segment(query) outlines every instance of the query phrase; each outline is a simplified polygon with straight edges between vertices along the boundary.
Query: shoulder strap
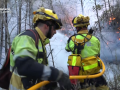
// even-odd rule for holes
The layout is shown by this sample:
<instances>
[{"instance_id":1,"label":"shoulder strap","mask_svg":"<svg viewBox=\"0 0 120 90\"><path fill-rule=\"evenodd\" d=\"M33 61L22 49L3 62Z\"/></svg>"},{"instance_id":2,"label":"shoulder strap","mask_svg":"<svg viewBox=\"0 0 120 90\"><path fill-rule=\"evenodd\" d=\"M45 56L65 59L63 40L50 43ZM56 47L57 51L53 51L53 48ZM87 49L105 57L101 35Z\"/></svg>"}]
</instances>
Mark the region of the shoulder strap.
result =
<instances>
[{"instance_id":1,"label":"shoulder strap","mask_svg":"<svg viewBox=\"0 0 120 90\"><path fill-rule=\"evenodd\" d=\"M11 47L10 47L7 53L6 59L5 63L3 67L4 69L8 64L10 59L10 55Z\"/></svg>"},{"instance_id":2,"label":"shoulder strap","mask_svg":"<svg viewBox=\"0 0 120 90\"><path fill-rule=\"evenodd\" d=\"M40 52L39 51L38 45L39 41L40 38L41 42L42 40L38 34L36 30L27 29L29 30L27 30L19 36L23 35L27 35L33 38L35 41L36 48L38 49L38 55L37 54L36 61L38 57L42 57L39 55L40 53L44 58L45 56L45 54L42 54L46 52L45 51L43 47L43 43L42 43L43 53ZM45 61L48 65L47 59Z\"/></svg>"},{"instance_id":3,"label":"shoulder strap","mask_svg":"<svg viewBox=\"0 0 120 90\"><path fill-rule=\"evenodd\" d=\"M37 50L38 48L38 45L39 39L38 35L35 30L28 29L34 34L35 38L35 43ZM40 50L38 50L38 51L39 51Z\"/></svg>"},{"instance_id":4,"label":"shoulder strap","mask_svg":"<svg viewBox=\"0 0 120 90\"><path fill-rule=\"evenodd\" d=\"M43 41L42 44L43 52L44 54L43 55L45 60L43 60L43 64L48 64L47 57L45 55L45 50L43 46ZM41 37L39 36L36 30L35 31L40 40L42 41ZM39 54L40 53L38 49L38 56L36 57L40 57Z\"/></svg>"},{"instance_id":5,"label":"shoulder strap","mask_svg":"<svg viewBox=\"0 0 120 90\"><path fill-rule=\"evenodd\" d=\"M38 49L38 53L36 59L37 63L39 61L37 60L39 56L39 52L40 54L38 46L39 42L38 44L39 40L39 38L37 32L34 30L29 29L29 31L31 31L34 35L35 38L33 38L35 41L36 48Z\"/></svg>"},{"instance_id":6,"label":"shoulder strap","mask_svg":"<svg viewBox=\"0 0 120 90\"><path fill-rule=\"evenodd\" d=\"M69 50L72 51L69 45L69 43L72 37L78 34L76 34L72 35L70 38L69 36L68 42L67 40Z\"/></svg>"},{"instance_id":7,"label":"shoulder strap","mask_svg":"<svg viewBox=\"0 0 120 90\"><path fill-rule=\"evenodd\" d=\"M38 43L39 41L38 36L35 32L35 30L34 30L28 29L30 30L27 30L18 36L25 35L27 35L33 38L35 41L36 48L38 49ZM15 65L12 70L12 74L13 72L16 67L16 65ZM10 47L10 49L11 49L11 48ZM38 51L39 53L39 50ZM36 58L36 60L37 60L37 59Z\"/></svg>"},{"instance_id":8,"label":"shoulder strap","mask_svg":"<svg viewBox=\"0 0 120 90\"><path fill-rule=\"evenodd\" d=\"M27 35L33 38L35 42L36 48L38 48L38 44L39 40L38 36L35 31L36 30L27 29L29 30L27 30L18 36Z\"/></svg>"},{"instance_id":9,"label":"shoulder strap","mask_svg":"<svg viewBox=\"0 0 120 90\"><path fill-rule=\"evenodd\" d=\"M81 34L78 34L74 35L69 38L69 42L71 39L75 44L74 48L73 53L75 53L75 49L77 49L77 53L80 54L82 49L84 49L84 47L85 43L89 41L91 39L92 35L93 34L89 34L89 33L85 36ZM78 39L77 40L76 35L80 35L86 38L83 39ZM68 43L68 45L69 50L70 48Z\"/></svg>"},{"instance_id":10,"label":"shoulder strap","mask_svg":"<svg viewBox=\"0 0 120 90\"><path fill-rule=\"evenodd\" d=\"M71 38L73 42L77 45L80 44L84 44L90 40L92 36L91 34L86 34L88 35L84 36L80 34L77 34L82 36L86 38L82 39L78 39L74 36Z\"/></svg>"}]
</instances>

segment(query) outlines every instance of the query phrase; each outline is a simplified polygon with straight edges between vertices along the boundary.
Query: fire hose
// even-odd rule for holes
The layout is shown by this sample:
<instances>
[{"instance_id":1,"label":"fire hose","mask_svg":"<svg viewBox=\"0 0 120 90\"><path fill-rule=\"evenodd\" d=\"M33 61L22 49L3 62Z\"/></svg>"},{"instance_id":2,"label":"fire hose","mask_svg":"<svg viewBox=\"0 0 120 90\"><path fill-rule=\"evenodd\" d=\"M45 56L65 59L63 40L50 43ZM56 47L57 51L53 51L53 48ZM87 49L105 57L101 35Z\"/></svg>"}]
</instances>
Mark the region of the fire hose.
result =
<instances>
[{"instance_id":1,"label":"fire hose","mask_svg":"<svg viewBox=\"0 0 120 90\"><path fill-rule=\"evenodd\" d=\"M103 75L105 71L105 66L102 60L99 58L99 60L101 60L102 67L102 71L100 73L93 75L84 75L80 76L82 75L71 76L68 78L73 79L86 79L95 78L99 77ZM35 90L51 82L47 81L43 81L35 85L28 89L26 90Z\"/></svg>"}]
</instances>

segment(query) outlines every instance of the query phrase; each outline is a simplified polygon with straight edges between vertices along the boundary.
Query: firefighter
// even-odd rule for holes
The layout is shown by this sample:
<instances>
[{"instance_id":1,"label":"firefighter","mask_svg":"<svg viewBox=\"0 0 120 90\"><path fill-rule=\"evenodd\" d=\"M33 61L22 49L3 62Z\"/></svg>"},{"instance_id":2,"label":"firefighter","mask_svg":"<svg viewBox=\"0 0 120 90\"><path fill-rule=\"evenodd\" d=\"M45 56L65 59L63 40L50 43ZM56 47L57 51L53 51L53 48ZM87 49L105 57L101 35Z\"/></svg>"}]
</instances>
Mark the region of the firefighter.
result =
<instances>
[{"instance_id":1,"label":"firefighter","mask_svg":"<svg viewBox=\"0 0 120 90\"><path fill-rule=\"evenodd\" d=\"M12 43L10 57L10 70L12 73L9 90L25 90L29 88L42 80L54 81L59 83L59 85L67 90L71 90L71 83L69 79L69 76L64 73L61 71L53 67L48 66L48 63L46 54L45 45L49 43L49 39L56 33L56 30L60 29L62 25L61 21L60 20L55 12L49 9L44 9L46 8L42 7L41 8L33 12L34 15L33 20L34 26L34 30L28 30L24 31L15 37ZM36 42L38 36L38 44L36 47Z\"/></svg>"},{"instance_id":2,"label":"firefighter","mask_svg":"<svg viewBox=\"0 0 120 90\"><path fill-rule=\"evenodd\" d=\"M75 43L72 39L71 36L68 40L66 47L65 46L66 51L71 52L74 54L81 54L81 58L84 59L88 57L94 56L97 57L97 56L100 57L100 41L96 37L92 35L90 39L85 43L84 47L80 47L83 49L79 50L76 49L79 49L75 47ZM90 23L89 24L89 19L90 19L87 15L86 17L81 14L80 13L77 17L73 18L72 22L74 27L76 28L77 32L77 33L78 34L74 35L76 40L81 40L81 41L85 38L88 33L88 32L87 28ZM96 89L97 90L109 90L108 85L107 87L107 83L104 77L102 76L94 79L84 80L85 81L81 80L80 84L81 88L80 90L91 90L91 89L90 85L94 84ZM76 68L74 71L77 70ZM80 53L77 52L80 51ZM69 71L70 73L70 68ZM76 73L75 71L74 73ZM96 74L95 72L94 74Z\"/></svg>"}]
</instances>

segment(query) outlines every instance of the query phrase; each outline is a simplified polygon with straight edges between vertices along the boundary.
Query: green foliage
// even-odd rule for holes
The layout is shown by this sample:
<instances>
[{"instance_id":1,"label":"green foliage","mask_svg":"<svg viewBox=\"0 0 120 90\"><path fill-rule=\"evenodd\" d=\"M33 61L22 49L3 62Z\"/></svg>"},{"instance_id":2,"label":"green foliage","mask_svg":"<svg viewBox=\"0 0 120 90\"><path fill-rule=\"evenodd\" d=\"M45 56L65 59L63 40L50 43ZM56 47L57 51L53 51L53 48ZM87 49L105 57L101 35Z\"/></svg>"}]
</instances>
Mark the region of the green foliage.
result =
<instances>
[{"instance_id":1,"label":"green foliage","mask_svg":"<svg viewBox=\"0 0 120 90\"><path fill-rule=\"evenodd\" d=\"M120 31L118 29L120 26L120 7L118 2L116 5L112 6L107 10L103 11L102 15L99 17L100 23L101 24L101 28L104 27L106 27L107 24L108 30ZM97 10L95 9L100 10L101 10L103 6L100 5L96 5L96 7L93 6L93 10ZM98 27L98 21L96 21L94 25L97 27Z\"/></svg>"},{"instance_id":2,"label":"green foliage","mask_svg":"<svg viewBox=\"0 0 120 90\"><path fill-rule=\"evenodd\" d=\"M97 10L101 10L103 7L104 6L99 4L95 6L93 6L93 10L94 12L97 8Z\"/></svg>"}]
</instances>

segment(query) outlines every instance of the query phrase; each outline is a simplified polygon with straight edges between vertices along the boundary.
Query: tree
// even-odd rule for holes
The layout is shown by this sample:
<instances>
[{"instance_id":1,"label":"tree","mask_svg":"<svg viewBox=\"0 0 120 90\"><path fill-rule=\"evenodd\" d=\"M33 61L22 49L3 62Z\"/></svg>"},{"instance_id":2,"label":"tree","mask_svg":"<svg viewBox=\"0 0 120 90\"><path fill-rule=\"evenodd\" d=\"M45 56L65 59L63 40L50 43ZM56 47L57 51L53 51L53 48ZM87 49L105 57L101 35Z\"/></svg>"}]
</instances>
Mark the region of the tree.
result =
<instances>
[{"instance_id":1,"label":"tree","mask_svg":"<svg viewBox=\"0 0 120 90\"><path fill-rule=\"evenodd\" d=\"M18 3L19 8L18 21L18 35L21 31L21 10L22 4L22 0L20 0L18 1L19 5Z\"/></svg>"},{"instance_id":2,"label":"tree","mask_svg":"<svg viewBox=\"0 0 120 90\"><path fill-rule=\"evenodd\" d=\"M52 57L53 67L55 67L54 63L53 52L52 54L51 44L49 43L51 56ZM54 11L53 5L52 4L52 0L50 0L50 5L52 10Z\"/></svg>"},{"instance_id":3,"label":"tree","mask_svg":"<svg viewBox=\"0 0 120 90\"><path fill-rule=\"evenodd\" d=\"M28 11L29 15L28 13L29 21L29 27L32 28L31 15L32 17L32 4L33 6L32 1L33 0L29 1L28 2Z\"/></svg>"},{"instance_id":4,"label":"tree","mask_svg":"<svg viewBox=\"0 0 120 90\"><path fill-rule=\"evenodd\" d=\"M96 0L94 0L95 7L96 15L98 20L98 24L100 32L101 32L100 19L99 21L98 9L100 9L100 7L98 5L97 7Z\"/></svg>"},{"instance_id":5,"label":"tree","mask_svg":"<svg viewBox=\"0 0 120 90\"><path fill-rule=\"evenodd\" d=\"M53 11L54 11L53 5L52 4L52 0L50 0L50 6Z\"/></svg>"},{"instance_id":6,"label":"tree","mask_svg":"<svg viewBox=\"0 0 120 90\"><path fill-rule=\"evenodd\" d=\"M111 7L110 2L109 0L108 0L109 10L110 11L110 15L112 15Z\"/></svg>"},{"instance_id":7,"label":"tree","mask_svg":"<svg viewBox=\"0 0 120 90\"><path fill-rule=\"evenodd\" d=\"M26 23L27 23L28 11L28 1L30 0L27 0L26 3L26 8L25 17L25 31L26 29L27 24Z\"/></svg>"},{"instance_id":8,"label":"tree","mask_svg":"<svg viewBox=\"0 0 120 90\"><path fill-rule=\"evenodd\" d=\"M0 19L0 35L1 33L0 38L0 61L2 58L2 53L3 41L3 21L4 20ZM0 18L3 18L3 14L0 10ZM1 8L3 8L3 3L2 5L3 1L4 0L0 1L2 2L0 5Z\"/></svg>"},{"instance_id":9,"label":"tree","mask_svg":"<svg viewBox=\"0 0 120 90\"><path fill-rule=\"evenodd\" d=\"M7 44L8 38L6 37L8 37L7 33L8 27L8 22L7 17L8 19L7 14L6 12L5 14L5 23L3 24L7 24L5 26L5 53L7 53ZM5 8L7 8L7 0L5 0Z\"/></svg>"},{"instance_id":10,"label":"tree","mask_svg":"<svg viewBox=\"0 0 120 90\"><path fill-rule=\"evenodd\" d=\"M108 21L108 16L107 9L106 2L107 1L103 0L105 5L105 11L103 12L105 12L104 16L105 14L104 18L105 16L104 20L106 17Z\"/></svg>"},{"instance_id":11,"label":"tree","mask_svg":"<svg viewBox=\"0 0 120 90\"><path fill-rule=\"evenodd\" d=\"M81 3L82 13L84 16L84 11L83 4L83 0L81 0Z\"/></svg>"}]
</instances>

